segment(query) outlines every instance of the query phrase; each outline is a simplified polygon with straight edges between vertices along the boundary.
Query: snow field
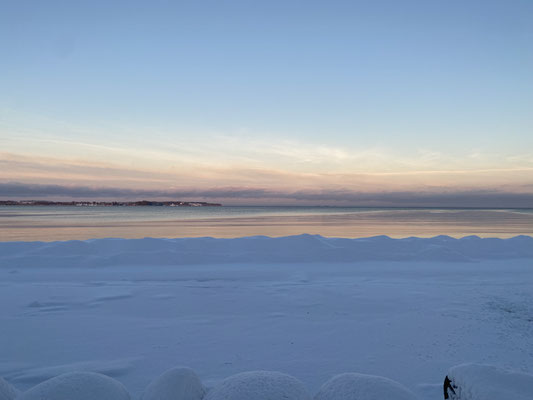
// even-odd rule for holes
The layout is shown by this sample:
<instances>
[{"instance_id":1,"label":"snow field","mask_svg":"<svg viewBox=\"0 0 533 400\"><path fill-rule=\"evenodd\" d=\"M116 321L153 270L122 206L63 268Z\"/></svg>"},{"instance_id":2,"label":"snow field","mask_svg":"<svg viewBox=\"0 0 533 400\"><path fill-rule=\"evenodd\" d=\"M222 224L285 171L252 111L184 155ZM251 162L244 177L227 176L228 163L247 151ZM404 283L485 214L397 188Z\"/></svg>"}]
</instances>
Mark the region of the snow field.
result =
<instances>
[{"instance_id":1,"label":"snow field","mask_svg":"<svg viewBox=\"0 0 533 400\"><path fill-rule=\"evenodd\" d=\"M16 398L19 393L20 392L16 389L4 379L0 376L0 400L12 400Z\"/></svg>"},{"instance_id":2,"label":"snow field","mask_svg":"<svg viewBox=\"0 0 533 400\"><path fill-rule=\"evenodd\" d=\"M533 375L527 374L517 371L512 371L500 368L490 365L462 364L449 369L448 376L455 387L456 396L451 399L456 400L529 400L533 399Z\"/></svg>"},{"instance_id":3,"label":"snow field","mask_svg":"<svg viewBox=\"0 0 533 400\"><path fill-rule=\"evenodd\" d=\"M313 400L381 400L385 399L402 400L416 400L416 396L400 384L387 378L363 374L353 373L346 373L335 376L325 383L319 390Z\"/></svg>"},{"instance_id":4,"label":"snow field","mask_svg":"<svg viewBox=\"0 0 533 400\"><path fill-rule=\"evenodd\" d=\"M147 387L141 397L141 400L200 400L204 398L206 391L202 383L193 370L189 368L181 367L177 367L167 371L157 378L152 381Z\"/></svg>"},{"instance_id":5,"label":"snow field","mask_svg":"<svg viewBox=\"0 0 533 400\"><path fill-rule=\"evenodd\" d=\"M101 374L90 372L71 372L53 378L43 382L28 390L16 398L18 400L115 400L130 400L130 395L122 384L116 380Z\"/></svg>"},{"instance_id":6,"label":"snow field","mask_svg":"<svg viewBox=\"0 0 533 400\"><path fill-rule=\"evenodd\" d=\"M278 372L268 371L250 371L237 374L222 381L207 391L198 377L191 368L177 367L167 371L152 381L141 396L140 400L277 400L312 400L304 384L292 376ZM455 394L449 392L451 400L529 400L533 394L533 375L503 369L488 365L463 364L449 369L448 375L455 389ZM89 372L71 372L50 379L41 383L21 394L12 386L0 377L0 400L129 400L130 396L122 384L116 380L101 374ZM332 378L322 385L313 400L416 400L417 396L399 383L384 377L355 373L343 373Z\"/></svg>"},{"instance_id":7,"label":"snow field","mask_svg":"<svg viewBox=\"0 0 533 400\"><path fill-rule=\"evenodd\" d=\"M238 374L226 379L207 392L205 400L247 400L251 399L260 400L273 400L277 399L298 400L312 400L306 388L300 381L293 377L279 372L265 371L252 371Z\"/></svg>"},{"instance_id":8,"label":"snow field","mask_svg":"<svg viewBox=\"0 0 533 400\"><path fill-rule=\"evenodd\" d=\"M0 242L0 376L24 392L50 379L74 371L100 373L124 383L133 399L139 399L154 377L176 365L189 365L201 376L204 386L213 388L229 376L245 371L263 370L282 371L300 380L310 393L317 393L322 383L347 370L393 379L424 400L442 399L442 382L450 366L466 363L490 364L528 374L533 370L533 295L533 239L525 236L511 239L450 238L442 236L430 239L409 238L398 240L382 237L362 239L334 239L303 235L289 238L185 239L100 240L42 243ZM0 394L13 397L13 390L1 383Z\"/></svg>"}]
</instances>

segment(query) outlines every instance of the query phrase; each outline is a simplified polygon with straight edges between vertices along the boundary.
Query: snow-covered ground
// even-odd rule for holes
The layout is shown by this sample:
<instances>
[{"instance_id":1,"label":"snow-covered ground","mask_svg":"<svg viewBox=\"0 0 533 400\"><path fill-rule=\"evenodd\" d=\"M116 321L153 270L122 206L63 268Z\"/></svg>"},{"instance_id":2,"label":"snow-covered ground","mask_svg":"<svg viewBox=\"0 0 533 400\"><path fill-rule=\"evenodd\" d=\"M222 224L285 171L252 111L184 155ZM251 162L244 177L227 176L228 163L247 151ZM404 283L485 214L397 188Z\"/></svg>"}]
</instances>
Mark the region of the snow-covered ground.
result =
<instances>
[{"instance_id":1,"label":"snow-covered ground","mask_svg":"<svg viewBox=\"0 0 533 400\"><path fill-rule=\"evenodd\" d=\"M533 397L533 375L501 368L491 365L469 364L468 363L452 367L447 375L451 381L451 388L446 389L452 400L499 400L503 399L514 400L531 400Z\"/></svg>"},{"instance_id":2,"label":"snow-covered ground","mask_svg":"<svg viewBox=\"0 0 533 400\"><path fill-rule=\"evenodd\" d=\"M384 376L400 383L423 399L442 399L442 382L450 367L470 361L533 373L533 238L523 236L505 240L470 237L458 240L447 237L394 240L384 237L364 239L328 239L318 236L305 235L283 238L256 237L236 239L150 239L136 240L106 239L65 242L0 242L0 376L23 391L49 378L67 372L83 370L102 373L120 380L136 400L151 381L174 366L190 366L208 388L239 372L254 370L281 371L301 380L313 396L332 376L347 372Z\"/></svg>"}]
</instances>

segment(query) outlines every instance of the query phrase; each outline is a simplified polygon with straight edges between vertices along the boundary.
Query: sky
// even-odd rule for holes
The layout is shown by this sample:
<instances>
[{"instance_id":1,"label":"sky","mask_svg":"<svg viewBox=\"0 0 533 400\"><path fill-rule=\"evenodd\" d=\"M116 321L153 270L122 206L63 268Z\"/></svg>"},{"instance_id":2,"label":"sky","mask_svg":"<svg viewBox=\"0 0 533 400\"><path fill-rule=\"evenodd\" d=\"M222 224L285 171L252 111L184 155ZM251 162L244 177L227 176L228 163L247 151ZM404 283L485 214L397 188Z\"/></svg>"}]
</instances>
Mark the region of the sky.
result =
<instances>
[{"instance_id":1,"label":"sky","mask_svg":"<svg viewBox=\"0 0 533 400\"><path fill-rule=\"evenodd\" d=\"M276 204L522 207L533 206L533 2L529 0L481 1L384 0L368 1L45 1L0 1L0 199L164 199L217 201L226 204Z\"/></svg>"}]
</instances>

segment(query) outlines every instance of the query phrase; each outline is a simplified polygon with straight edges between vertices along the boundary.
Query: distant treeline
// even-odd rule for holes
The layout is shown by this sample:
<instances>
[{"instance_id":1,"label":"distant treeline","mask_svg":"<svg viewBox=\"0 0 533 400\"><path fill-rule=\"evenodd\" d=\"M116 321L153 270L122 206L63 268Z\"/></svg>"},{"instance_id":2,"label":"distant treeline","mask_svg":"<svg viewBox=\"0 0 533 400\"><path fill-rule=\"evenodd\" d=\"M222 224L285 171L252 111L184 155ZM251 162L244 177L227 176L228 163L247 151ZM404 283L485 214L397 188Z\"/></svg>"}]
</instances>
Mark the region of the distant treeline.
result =
<instances>
[{"instance_id":1,"label":"distant treeline","mask_svg":"<svg viewBox=\"0 0 533 400\"><path fill-rule=\"evenodd\" d=\"M222 206L222 204L217 203L197 202L175 201L149 201L145 200L132 202L121 202L115 201L111 202L91 201L76 201L64 202L41 200L8 200L4 201L0 201L0 206L12 205L19 206L159 206L182 207L191 207L214 206Z\"/></svg>"}]
</instances>

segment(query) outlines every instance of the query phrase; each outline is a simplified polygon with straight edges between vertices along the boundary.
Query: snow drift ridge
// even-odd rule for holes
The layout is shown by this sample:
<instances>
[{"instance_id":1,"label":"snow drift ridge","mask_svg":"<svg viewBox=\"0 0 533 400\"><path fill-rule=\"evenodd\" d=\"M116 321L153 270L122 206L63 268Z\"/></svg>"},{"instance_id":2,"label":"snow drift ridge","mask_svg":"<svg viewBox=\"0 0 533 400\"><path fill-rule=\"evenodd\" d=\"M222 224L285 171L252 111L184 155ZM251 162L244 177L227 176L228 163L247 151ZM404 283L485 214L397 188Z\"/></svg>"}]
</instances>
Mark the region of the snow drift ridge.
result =
<instances>
[{"instance_id":1,"label":"snow drift ridge","mask_svg":"<svg viewBox=\"0 0 533 400\"><path fill-rule=\"evenodd\" d=\"M48 265L69 267L74 266L149 265L174 265L226 263L341 262L374 261L430 261L463 262L496 259L524 258L529 259L533 258L533 238L528 236L518 236L510 239L482 238L471 236L458 239L446 236L439 236L431 238L416 238L394 239L384 236L357 239L327 238L317 235L302 235L274 238L261 236L245 237L232 239L198 238L156 239L152 238L136 239L94 239L82 241L34 242L0 242L0 266L39 266Z\"/></svg>"}]
</instances>

